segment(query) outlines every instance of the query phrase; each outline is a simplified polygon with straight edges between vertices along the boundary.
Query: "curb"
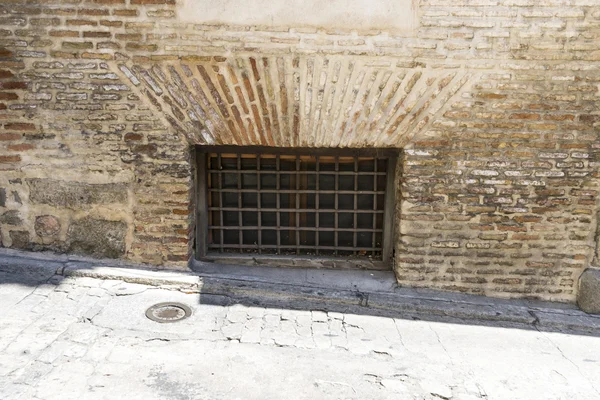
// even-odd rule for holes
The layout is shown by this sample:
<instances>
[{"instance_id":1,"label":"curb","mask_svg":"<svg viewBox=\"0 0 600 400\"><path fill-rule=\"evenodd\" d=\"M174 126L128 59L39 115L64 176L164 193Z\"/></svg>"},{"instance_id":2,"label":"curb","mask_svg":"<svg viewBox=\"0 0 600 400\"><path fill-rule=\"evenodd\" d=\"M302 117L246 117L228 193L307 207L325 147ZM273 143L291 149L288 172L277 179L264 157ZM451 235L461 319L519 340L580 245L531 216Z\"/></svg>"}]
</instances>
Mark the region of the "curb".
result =
<instances>
[{"instance_id":1,"label":"curb","mask_svg":"<svg viewBox=\"0 0 600 400\"><path fill-rule=\"evenodd\" d=\"M319 310L426 320L481 324L495 326L517 326L548 331L574 331L585 334L600 335L600 316L591 315L574 308L552 307L551 303L541 307L524 305L518 300L510 301L487 298L482 301L479 297L470 301L468 296L457 300L453 293L435 292L434 296L421 294L409 295L400 291L387 293L357 291L293 284L273 283L249 280L237 277L213 276L187 272L175 272L136 268L111 267L83 261L49 260L0 254L0 271L11 273L42 276L48 279L55 275L67 277L84 277L109 280L120 280L126 282L161 287L167 289L200 294L202 303L223 304L223 299L230 303L239 303L255 306Z\"/></svg>"}]
</instances>

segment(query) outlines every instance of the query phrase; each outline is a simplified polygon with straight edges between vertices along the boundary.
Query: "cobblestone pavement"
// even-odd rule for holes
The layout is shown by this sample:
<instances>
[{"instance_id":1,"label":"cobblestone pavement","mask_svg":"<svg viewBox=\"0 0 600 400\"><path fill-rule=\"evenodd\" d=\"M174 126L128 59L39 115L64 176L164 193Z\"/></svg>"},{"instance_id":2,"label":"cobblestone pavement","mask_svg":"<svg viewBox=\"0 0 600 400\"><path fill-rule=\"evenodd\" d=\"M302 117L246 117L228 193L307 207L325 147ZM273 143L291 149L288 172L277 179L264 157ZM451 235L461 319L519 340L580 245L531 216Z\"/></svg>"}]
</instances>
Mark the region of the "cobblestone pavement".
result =
<instances>
[{"instance_id":1,"label":"cobblestone pavement","mask_svg":"<svg viewBox=\"0 0 600 400\"><path fill-rule=\"evenodd\" d=\"M0 271L0 399L390 399L600 399L600 338L569 333L551 333L506 326L486 326L317 311L253 307L237 304L223 296L211 296L112 280L18 275ZM186 320L171 324L159 324L146 318L144 312L149 306L162 301L179 301L191 306L194 314Z\"/></svg>"}]
</instances>

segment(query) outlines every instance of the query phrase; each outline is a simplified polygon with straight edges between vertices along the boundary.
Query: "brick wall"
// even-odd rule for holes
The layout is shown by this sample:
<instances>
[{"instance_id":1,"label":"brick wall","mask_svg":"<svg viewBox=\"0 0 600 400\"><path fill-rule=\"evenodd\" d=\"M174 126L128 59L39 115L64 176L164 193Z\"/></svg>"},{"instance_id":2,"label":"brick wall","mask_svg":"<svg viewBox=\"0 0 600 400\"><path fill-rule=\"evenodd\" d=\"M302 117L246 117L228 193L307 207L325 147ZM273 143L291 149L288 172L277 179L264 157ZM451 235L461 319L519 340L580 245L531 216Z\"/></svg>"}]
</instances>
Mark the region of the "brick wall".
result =
<instances>
[{"instance_id":1,"label":"brick wall","mask_svg":"<svg viewBox=\"0 0 600 400\"><path fill-rule=\"evenodd\" d=\"M600 65L600 4L595 0L420 0L420 26L411 33L269 26L223 26L179 22L175 0L80 0L28 1L6 0L0 6L0 231L2 246L33 250L51 250L183 267L190 254L192 223L190 145L198 143L400 147L405 149L399 188L396 269L399 283L505 297L530 297L573 302L579 274L594 260L596 227Z\"/></svg>"}]
</instances>

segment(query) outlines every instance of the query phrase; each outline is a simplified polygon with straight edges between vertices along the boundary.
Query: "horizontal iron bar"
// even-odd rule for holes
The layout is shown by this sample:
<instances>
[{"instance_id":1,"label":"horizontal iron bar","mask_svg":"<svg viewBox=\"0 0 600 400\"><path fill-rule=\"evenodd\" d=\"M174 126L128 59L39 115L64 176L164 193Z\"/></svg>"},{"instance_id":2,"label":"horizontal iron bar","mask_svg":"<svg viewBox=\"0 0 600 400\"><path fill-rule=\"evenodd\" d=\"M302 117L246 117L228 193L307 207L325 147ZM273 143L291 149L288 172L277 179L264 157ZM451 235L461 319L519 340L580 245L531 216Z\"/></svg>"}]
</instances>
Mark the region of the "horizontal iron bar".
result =
<instances>
[{"instance_id":1,"label":"horizontal iron bar","mask_svg":"<svg viewBox=\"0 0 600 400\"><path fill-rule=\"evenodd\" d=\"M351 171L329 171L325 170L315 171L305 171L301 170L297 171L292 170L288 171L284 170L276 171L278 170L248 170L240 169L222 170L208 169L208 173L221 174L233 174L237 175L241 173L244 174L278 175L284 174L291 175L348 175L355 176L353 175L366 176L385 176L386 172L375 172L361 171L357 172Z\"/></svg>"},{"instance_id":2,"label":"horizontal iron bar","mask_svg":"<svg viewBox=\"0 0 600 400\"><path fill-rule=\"evenodd\" d=\"M343 194L352 194L350 195L359 194L385 194L385 191L374 191L364 190L360 191L348 190L306 190L284 189L222 189L210 188L208 191L218 193L218 192L231 193L265 193L269 194L271 193L312 194L336 194L334 193Z\"/></svg>"},{"instance_id":3,"label":"horizontal iron bar","mask_svg":"<svg viewBox=\"0 0 600 400\"><path fill-rule=\"evenodd\" d=\"M322 213L354 213L383 214L384 210L360 209L355 210L353 209L316 209L312 208L308 209L284 208L256 208L218 207L209 207L208 210L211 211L247 211L276 212L283 212L287 213L298 212L309 212L313 213L317 212Z\"/></svg>"},{"instance_id":4,"label":"horizontal iron bar","mask_svg":"<svg viewBox=\"0 0 600 400\"><path fill-rule=\"evenodd\" d=\"M318 246L318 250L328 250L351 251L358 251L381 252L383 248L358 247L326 246ZM225 249L258 249L258 245L230 244L224 244L222 248ZM316 250L317 246L299 245L286 245L282 244L278 247L281 249L291 249L289 250L303 249ZM260 249L277 249L278 246L274 245L267 245L263 244ZM221 245L211 244L209 242L209 248L221 248Z\"/></svg>"},{"instance_id":5,"label":"horizontal iron bar","mask_svg":"<svg viewBox=\"0 0 600 400\"><path fill-rule=\"evenodd\" d=\"M333 231L344 232L383 232L383 229L362 228L348 228L318 227L312 227L306 226L302 227L288 226L268 226L264 225L258 226L223 226L209 225L207 229L214 230L273 230L296 231L328 231L335 232Z\"/></svg>"}]
</instances>

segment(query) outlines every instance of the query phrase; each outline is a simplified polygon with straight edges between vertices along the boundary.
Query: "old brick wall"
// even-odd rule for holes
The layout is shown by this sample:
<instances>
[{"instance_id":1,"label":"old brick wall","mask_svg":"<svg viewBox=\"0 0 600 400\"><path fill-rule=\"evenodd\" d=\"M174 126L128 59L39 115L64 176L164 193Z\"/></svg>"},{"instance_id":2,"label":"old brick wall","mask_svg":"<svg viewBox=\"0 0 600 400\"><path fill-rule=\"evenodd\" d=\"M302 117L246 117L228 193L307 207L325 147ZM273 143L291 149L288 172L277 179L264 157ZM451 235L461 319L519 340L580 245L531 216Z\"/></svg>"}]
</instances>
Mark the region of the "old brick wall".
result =
<instances>
[{"instance_id":1,"label":"old brick wall","mask_svg":"<svg viewBox=\"0 0 600 400\"><path fill-rule=\"evenodd\" d=\"M396 269L399 283L505 297L529 297L574 301L578 276L592 261L596 246L597 172L600 68L600 4L595 0L421 0L418 5L419 27L412 32L348 31L318 27L205 25L179 21L175 0L7 0L0 4L0 226L2 247L67 252L183 267L190 254L191 210L190 144L209 143L328 146L388 146L405 148L399 187Z\"/></svg>"}]
</instances>

